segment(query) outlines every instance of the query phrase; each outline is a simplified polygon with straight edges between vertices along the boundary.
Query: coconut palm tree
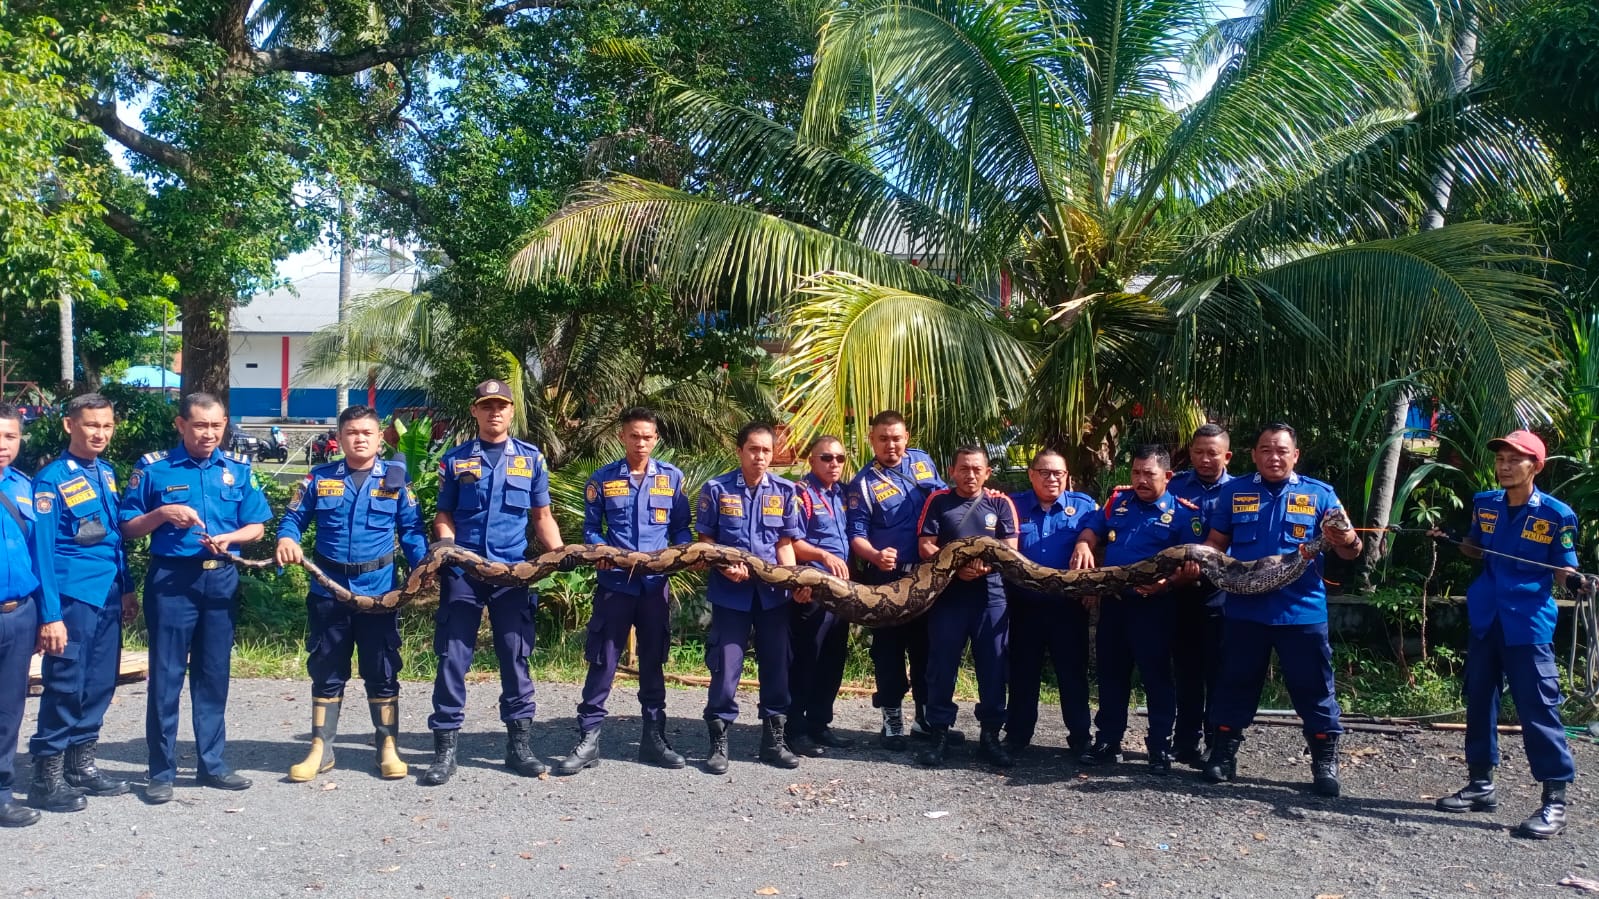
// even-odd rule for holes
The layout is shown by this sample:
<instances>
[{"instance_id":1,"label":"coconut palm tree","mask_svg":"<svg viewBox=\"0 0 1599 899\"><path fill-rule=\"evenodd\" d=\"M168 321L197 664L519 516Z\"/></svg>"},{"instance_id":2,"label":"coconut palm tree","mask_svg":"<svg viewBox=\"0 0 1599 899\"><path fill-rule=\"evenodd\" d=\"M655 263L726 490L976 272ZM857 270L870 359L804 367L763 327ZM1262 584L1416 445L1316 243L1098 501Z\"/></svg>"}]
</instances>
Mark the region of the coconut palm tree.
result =
<instances>
[{"instance_id":1,"label":"coconut palm tree","mask_svg":"<svg viewBox=\"0 0 1599 899\"><path fill-rule=\"evenodd\" d=\"M1452 172L1456 199L1487 189L1547 190L1542 150L1506 124L1479 94L1438 91L1433 73L1458 17L1432 0L1267 0L1236 18L1219 18L1204 0L847 0L824 11L804 122L791 130L659 75L662 101L702 166L686 185L665 185L617 175L584 185L512 261L518 281L626 273L651 278L753 316L780 314L790 343L782 371L797 433L862 427L871 409L907 408L926 444L948 447L1014 418L1038 440L1068 449L1080 474L1103 467L1136 407L1179 435L1207 413L1235 420L1349 414L1354 401L1377 384L1422 374L1449 406L1493 422L1546 419L1554 402L1553 337L1525 233L1475 222L1416 232L1440 168Z\"/></svg>"}]
</instances>

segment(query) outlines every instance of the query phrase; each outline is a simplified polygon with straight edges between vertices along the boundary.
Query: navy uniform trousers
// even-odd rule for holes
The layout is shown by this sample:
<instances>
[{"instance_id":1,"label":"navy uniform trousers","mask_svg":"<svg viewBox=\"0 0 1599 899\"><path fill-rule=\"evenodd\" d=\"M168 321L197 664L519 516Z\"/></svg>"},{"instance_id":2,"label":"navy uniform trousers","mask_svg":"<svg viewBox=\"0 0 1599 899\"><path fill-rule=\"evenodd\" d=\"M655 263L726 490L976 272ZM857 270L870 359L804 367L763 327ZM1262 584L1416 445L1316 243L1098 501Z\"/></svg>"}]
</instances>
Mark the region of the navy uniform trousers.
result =
<instances>
[{"instance_id":1,"label":"navy uniform trousers","mask_svg":"<svg viewBox=\"0 0 1599 899\"><path fill-rule=\"evenodd\" d=\"M640 596L596 586L585 646L585 658L589 665L582 696L577 709L580 729L585 733L600 725L607 715L606 704L612 689L618 664L630 630L636 627L639 677L638 694L642 719L648 722L665 721L666 690L663 668L670 642L669 582L663 577L656 583L646 582Z\"/></svg>"},{"instance_id":2,"label":"navy uniform trousers","mask_svg":"<svg viewBox=\"0 0 1599 899\"><path fill-rule=\"evenodd\" d=\"M534 718L536 707L528 660L534 649L537 593L524 586L495 586L471 579L457 569L449 569L442 579L440 608L435 616L435 651L439 659L432 699L435 710L427 723L431 730L458 730L463 723L466 698L466 674L472 663L484 608L488 611L502 687L499 709L502 722Z\"/></svg>"},{"instance_id":3,"label":"navy uniform trousers","mask_svg":"<svg viewBox=\"0 0 1599 899\"><path fill-rule=\"evenodd\" d=\"M306 644L308 673L312 681L313 696L317 698L338 698L343 696L352 670L352 656L358 653L360 673L369 699L396 697L399 692L398 675L403 665L397 612L378 614L362 613L330 597L312 593L307 596L308 634Z\"/></svg>"},{"instance_id":4,"label":"navy uniform trousers","mask_svg":"<svg viewBox=\"0 0 1599 899\"><path fill-rule=\"evenodd\" d=\"M873 695L873 708L901 708L907 692L911 694L917 711L924 709L927 702L926 692L929 637L927 616L922 616L905 624L872 628L869 653L874 667L875 691ZM857 581L867 585L880 585L893 582L905 573L901 570L886 572L873 566L856 571ZM908 659L909 677L905 674Z\"/></svg>"},{"instance_id":5,"label":"navy uniform trousers","mask_svg":"<svg viewBox=\"0 0 1599 899\"><path fill-rule=\"evenodd\" d=\"M1098 742L1114 746L1121 744L1127 727L1132 687L1132 673L1136 666L1146 697L1148 709L1149 749L1164 752L1168 747L1176 715L1176 694L1171 665L1171 649L1176 630L1173 598L1169 595L1102 598L1096 640L1100 707L1095 719Z\"/></svg>"},{"instance_id":6,"label":"navy uniform trousers","mask_svg":"<svg viewBox=\"0 0 1599 899\"><path fill-rule=\"evenodd\" d=\"M23 597L12 611L0 613L0 799L8 800L13 796L15 755L18 736L24 713L27 696L30 662L37 644L39 629L37 607L31 598Z\"/></svg>"},{"instance_id":7,"label":"navy uniform trousers","mask_svg":"<svg viewBox=\"0 0 1599 899\"><path fill-rule=\"evenodd\" d=\"M1088 667L1089 651L1089 618L1087 609L1076 598L1063 598L1007 586L1009 621L1008 651L1009 667L1009 702L1006 732L1010 739L1024 744L1032 740L1038 719L1041 682L1046 651L1049 657L1059 686L1062 719L1068 731L1068 746L1075 748L1086 747L1090 738L1090 715Z\"/></svg>"},{"instance_id":8,"label":"navy uniform trousers","mask_svg":"<svg viewBox=\"0 0 1599 899\"><path fill-rule=\"evenodd\" d=\"M1226 648L1216 695L1211 705L1212 723L1216 728L1239 732L1252 723L1268 673L1271 654L1275 648L1283 681L1307 738L1342 733L1336 699L1327 623L1270 625L1228 617L1223 622L1223 644Z\"/></svg>"},{"instance_id":9,"label":"navy uniform trousers","mask_svg":"<svg viewBox=\"0 0 1599 899\"><path fill-rule=\"evenodd\" d=\"M713 604L711 622L707 635L706 663L711 676L704 716L706 720L719 719L730 723L736 720L739 711L735 696L752 630L758 666L759 690L759 718L763 720L775 715L787 715L790 703L789 672L792 651L789 625L791 613L787 602L772 608L760 608L760 596L755 596L753 610L738 610Z\"/></svg>"},{"instance_id":10,"label":"navy uniform trousers","mask_svg":"<svg viewBox=\"0 0 1599 899\"><path fill-rule=\"evenodd\" d=\"M239 578L235 565L223 561L220 567L204 568L200 557L151 557L146 577L144 610L149 640L150 666L146 722L149 780L170 783L175 779L177 764L176 746L181 695L186 674L190 677L190 694L199 774L220 776L231 772L224 763L225 735L224 713L229 691L231 654L237 610L235 598Z\"/></svg>"},{"instance_id":11,"label":"navy uniform trousers","mask_svg":"<svg viewBox=\"0 0 1599 899\"><path fill-rule=\"evenodd\" d=\"M1006 602L990 598L981 579L974 582L985 588L983 593L963 596L946 592L937 599L926 615L929 647L927 682L928 695L927 720L933 726L952 727L956 722L958 711L954 696L959 669L969 639L979 691L975 717L981 725L997 727L1006 723L1006 656L1009 622Z\"/></svg>"},{"instance_id":12,"label":"navy uniform trousers","mask_svg":"<svg viewBox=\"0 0 1599 899\"><path fill-rule=\"evenodd\" d=\"M1501 623L1496 619L1484 636L1470 638L1465 668L1465 688L1467 703L1466 761L1471 768L1497 766L1500 761L1497 727L1503 684L1507 679L1522 731L1523 742L1534 781L1574 781L1575 769L1559 711L1562 700L1558 670L1552 644L1505 645Z\"/></svg>"},{"instance_id":13,"label":"navy uniform trousers","mask_svg":"<svg viewBox=\"0 0 1599 899\"><path fill-rule=\"evenodd\" d=\"M122 631L120 591L114 581L103 607L62 596L62 619L68 631L68 644L62 656L45 655L40 666L44 689L38 711L38 729L29 744L30 755L46 757L63 754L68 747L96 740L113 696L119 673Z\"/></svg>"},{"instance_id":14,"label":"navy uniform trousers","mask_svg":"<svg viewBox=\"0 0 1599 899\"><path fill-rule=\"evenodd\" d=\"M1178 749L1197 748L1209 729L1209 704L1214 702L1221 669L1223 616L1221 606L1209 606L1204 603L1216 590L1206 581L1197 587L1181 588L1174 592L1176 607L1176 633L1172 649L1173 674L1176 686L1177 710L1173 744Z\"/></svg>"},{"instance_id":15,"label":"navy uniform trousers","mask_svg":"<svg viewBox=\"0 0 1599 899\"><path fill-rule=\"evenodd\" d=\"M808 735L830 725L834 718L834 705L841 686L848 652L849 623L816 603L793 603L791 627L793 658L789 674L791 698L788 732Z\"/></svg>"}]
</instances>

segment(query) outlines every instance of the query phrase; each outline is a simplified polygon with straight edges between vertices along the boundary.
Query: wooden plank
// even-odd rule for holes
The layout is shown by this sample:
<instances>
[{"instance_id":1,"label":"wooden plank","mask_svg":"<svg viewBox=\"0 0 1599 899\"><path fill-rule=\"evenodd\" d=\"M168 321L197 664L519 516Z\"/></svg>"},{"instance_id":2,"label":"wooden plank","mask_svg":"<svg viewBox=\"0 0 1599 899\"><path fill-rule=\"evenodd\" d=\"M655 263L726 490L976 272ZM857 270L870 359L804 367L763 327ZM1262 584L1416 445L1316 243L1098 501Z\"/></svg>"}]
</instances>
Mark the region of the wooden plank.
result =
<instances>
[{"instance_id":1,"label":"wooden plank","mask_svg":"<svg viewBox=\"0 0 1599 899\"><path fill-rule=\"evenodd\" d=\"M149 660L148 651L139 651L123 650L120 657L118 684L144 681L148 678ZM42 655L36 655L31 658L29 677L29 695L39 695L42 691Z\"/></svg>"}]
</instances>

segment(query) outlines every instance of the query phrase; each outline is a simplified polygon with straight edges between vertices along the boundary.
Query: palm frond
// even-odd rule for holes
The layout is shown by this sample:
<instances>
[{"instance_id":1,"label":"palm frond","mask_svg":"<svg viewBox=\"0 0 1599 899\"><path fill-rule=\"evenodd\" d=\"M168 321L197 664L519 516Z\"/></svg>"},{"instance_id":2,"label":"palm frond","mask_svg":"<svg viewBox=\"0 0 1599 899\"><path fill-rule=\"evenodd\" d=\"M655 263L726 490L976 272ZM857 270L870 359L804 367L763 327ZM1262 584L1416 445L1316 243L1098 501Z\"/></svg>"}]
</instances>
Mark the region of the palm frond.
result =
<instances>
[{"instance_id":1,"label":"palm frond","mask_svg":"<svg viewBox=\"0 0 1599 899\"><path fill-rule=\"evenodd\" d=\"M433 353L446 350L454 327L448 310L434 304L430 293L381 290L353 297L344 320L312 333L307 341L305 358L293 381L297 383L329 383L364 386L372 375L379 389L401 389L425 387L433 375L428 361Z\"/></svg>"},{"instance_id":2,"label":"palm frond","mask_svg":"<svg viewBox=\"0 0 1599 899\"><path fill-rule=\"evenodd\" d=\"M661 281L702 298L728 297L752 310L765 310L790 293L803 277L838 269L857 271L874 281L939 296L958 291L949 281L859 243L755 209L726 203L624 175L587 184L574 199L554 215L512 259L510 277L514 284L554 278L574 279L628 275Z\"/></svg>"},{"instance_id":3,"label":"palm frond","mask_svg":"<svg viewBox=\"0 0 1599 899\"><path fill-rule=\"evenodd\" d=\"M1033 364L1026 349L996 326L988 307L978 304L960 305L879 285L850 274L836 273L809 279L786 312L785 324L793 339L776 375L787 387L780 404L792 412L791 423L797 444L823 432L852 435L854 446L866 446L866 422L877 410L903 409L913 422L919 443L944 451L980 435L1020 402Z\"/></svg>"}]
</instances>

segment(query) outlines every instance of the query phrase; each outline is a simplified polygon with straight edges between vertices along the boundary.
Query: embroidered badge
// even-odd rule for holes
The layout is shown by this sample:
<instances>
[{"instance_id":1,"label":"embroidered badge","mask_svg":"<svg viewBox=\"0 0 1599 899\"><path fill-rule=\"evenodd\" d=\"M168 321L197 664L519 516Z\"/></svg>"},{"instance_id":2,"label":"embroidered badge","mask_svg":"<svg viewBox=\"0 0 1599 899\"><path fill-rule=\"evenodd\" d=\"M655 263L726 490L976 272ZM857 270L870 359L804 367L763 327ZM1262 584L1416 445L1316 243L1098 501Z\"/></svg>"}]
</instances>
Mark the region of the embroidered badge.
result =
<instances>
[{"instance_id":1,"label":"embroidered badge","mask_svg":"<svg viewBox=\"0 0 1599 899\"><path fill-rule=\"evenodd\" d=\"M595 502L599 497L599 488L594 482L590 481L586 487L585 495L588 502Z\"/></svg>"},{"instance_id":2,"label":"embroidered badge","mask_svg":"<svg viewBox=\"0 0 1599 899\"><path fill-rule=\"evenodd\" d=\"M1316 513L1316 496L1309 494L1294 494L1290 498L1286 511L1290 514L1303 514L1312 515Z\"/></svg>"},{"instance_id":3,"label":"embroidered badge","mask_svg":"<svg viewBox=\"0 0 1599 899\"><path fill-rule=\"evenodd\" d=\"M37 512L41 514L49 514L53 506L53 498L50 492L39 492L34 495L34 500L33 504Z\"/></svg>"},{"instance_id":4,"label":"embroidered badge","mask_svg":"<svg viewBox=\"0 0 1599 899\"><path fill-rule=\"evenodd\" d=\"M97 493L84 477L80 476L62 483L59 487L62 496L69 509L97 499Z\"/></svg>"},{"instance_id":5,"label":"embroidered badge","mask_svg":"<svg viewBox=\"0 0 1599 899\"><path fill-rule=\"evenodd\" d=\"M668 522L668 509L653 509L653 518L655 523L663 524Z\"/></svg>"},{"instance_id":6,"label":"embroidered badge","mask_svg":"<svg viewBox=\"0 0 1599 899\"><path fill-rule=\"evenodd\" d=\"M316 481L317 497L342 497L345 493L345 484L343 481L334 479L320 479Z\"/></svg>"},{"instance_id":7,"label":"embroidered badge","mask_svg":"<svg viewBox=\"0 0 1599 899\"><path fill-rule=\"evenodd\" d=\"M603 482L603 494L606 498L621 497L625 497L629 495L630 491L629 481L625 479L619 480L610 480Z\"/></svg>"},{"instance_id":8,"label":"embroidered badge","mask_svg":"<svg viewBox=\"0 0 1599 899\"><path fill-rule=\"evenodd\" d=\"M738 517L743 517L743 513L742 498L735 495L724 494L719 497L719 514L724 515Z\"/></svg>"},{"instance_id":9,"label":"embroidered badge","mask_svg":"<svg viewBox=\"0 0 1599 899\"><path fill-rule=\"evenodd\" d=\"M1259 512L1259 494L1234 494L1232 504L1232 514Z\"/></svg>"},{"instance_id":10,"label":"embroidered badge","mask_svg":"<svg viewBox=\"0 0 1599 899\"><path fill-rule=\"evenodd\" d=\"M997 525L997 514L990 512L985 515L984 522L986 529L993 530Z\"/></svg>"},{"instance_id":11,"label":"embroidered badge","mask_svg":"<svg viewBox=\"0 0 1599 899\"><path fill-rule=\"evenodd\" d=\"M928 479L933 476L927 464L921 461L915 461L912 466L913 472L917 481Z\"/></svg>"},{"instance_id":12,"label":"embroidered badge","mask_svg":"<svg viewBox=\"0 0 1599 899\"><path fill-rule=\"evenodd\" d=\"M763 497L762 515L774 515L781 516L784 512L783 496L774 494Z\"/></svg>"},{"instance_id":13,"label":"embroidered badge","mask_svg":"<svg viewBox=\"0 0 1599 899\"><path fill-rule=\"evenodd\" d=\"M221 476L221 481L226 486L233 486L236 482L235 478L231 470L225 467L224 466Z\"/></svg>"}]
</instances>

